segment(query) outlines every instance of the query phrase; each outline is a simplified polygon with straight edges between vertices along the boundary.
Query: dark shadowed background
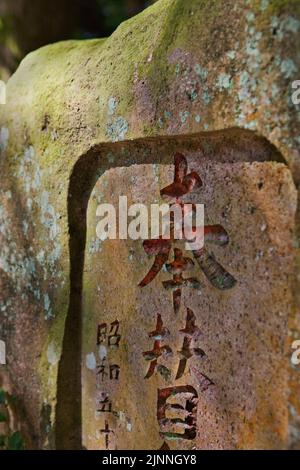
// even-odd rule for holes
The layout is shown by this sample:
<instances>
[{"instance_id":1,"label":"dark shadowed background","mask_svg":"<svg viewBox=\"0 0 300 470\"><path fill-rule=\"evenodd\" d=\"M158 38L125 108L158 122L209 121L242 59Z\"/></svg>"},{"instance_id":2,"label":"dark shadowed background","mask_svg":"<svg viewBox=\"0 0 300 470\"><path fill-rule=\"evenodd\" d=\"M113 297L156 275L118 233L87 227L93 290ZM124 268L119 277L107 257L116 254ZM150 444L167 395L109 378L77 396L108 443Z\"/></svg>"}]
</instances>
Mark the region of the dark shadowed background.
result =
<instances>
[{"instance_id":1,"label":"dark shadowed background","mask_svg":"<svg viewBox=\"0 0 300 470\"><path fill-rule=\"evenodd\" d=\"M140 12L157 0L0 0L0 78L5 80L13 73L21 59L29 52L50 43L66 39L83 39L109 36L121 22Z\"/></svg>"}]
</instances>

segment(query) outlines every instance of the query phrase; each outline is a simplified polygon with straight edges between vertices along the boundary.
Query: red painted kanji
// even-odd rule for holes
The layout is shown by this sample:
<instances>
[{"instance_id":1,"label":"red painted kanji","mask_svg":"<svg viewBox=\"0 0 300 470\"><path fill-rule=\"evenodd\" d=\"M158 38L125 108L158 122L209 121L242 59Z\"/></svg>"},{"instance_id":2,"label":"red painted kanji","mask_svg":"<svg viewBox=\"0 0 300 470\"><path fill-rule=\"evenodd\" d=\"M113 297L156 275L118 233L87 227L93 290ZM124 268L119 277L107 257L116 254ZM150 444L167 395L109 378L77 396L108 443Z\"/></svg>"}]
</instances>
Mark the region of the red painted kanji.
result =
<instances>
[{"instance_id":1,"label":"red painted kanji","mask_svg":"<svg viewBox=\"0 0 300 470\"><path fill-rule=\"evenodd\" d=\"M197 432L197 416L198 394L196 390L191 385L183 385L185 386L170 387L163 389L158 389L157 412L157 418L160 428L160 434L164 440L170 440L179 439L192 440L196 438ZM172 412L172 416L172 417L168 417L168 412ZM177 413L178 416L173 416Z\"/></svg>"},{"instance_id":2,"label":"red painted kanji","mask_svg":"<svg viewBox=\"0 0 300 470\"><path fill-rule=\"evenodd\" d=\"M175 248L174 251L174 260L170 263L166 264L167 271L174 275L172 280L163 281L164 288L173 292L173 304L174 312L177 313L179 312L181 303L181 299L182 287L190 287L199 290L201 289L201 285L199 281L194 277L184 278L183 273L193 268L194 264L193 260L187 257L183 257L181 249Z\"/></svg>"},{"instance_id":3,"label":"red painted kanji","mask_svg":"<svg viewBox=\"0 0 300 470\"><path fill-rule=\"evenodd\" d=\"M185 157L181 153L176 153L174 157L174 182L161 190L162 197L167 197L172 199L183 208L185 203L180 199L185 195L202 186L202 181L199 175L193 171L187 174L187 162ZM205 247L192 251L195 258L200 268L208 280L215 288L223 290L232 288L236 283L235 278L209 253ZM171 248L177 241L174 237L174 226L172 226L172 212L171 215L171 226L170 239L166 239L162 236L156 239L148 239L143 242L143 246L146 253L151 256L155 256L154 263L147 274L139 284L140 287L145 287L154 279L168 261ZM222 226L218 225L204 225L204 243L213 244L220 246L228 245L229 237L226 231ZM179 298L179 291L175 296L177 298L175 311L178 310ZM171 262L168 269L172 270L174 266ZM196 233L197 228L193 226L193 232ZM183 231L183 240L184 238L184 229ZM190 260L188 265L191 266Z\"/></svg>"},{"instance_id":4,"label":"red painted kanji","mask_svg":"<svg viewBox=\"0 0 300 470\"><path fill-rule=\"evenodd\" d=\"M198 339L200 334L200 330L196 324L196 317L191 309L187 308L187 312L185 328L179 330L184 336L182 348L179 352L181 356L176 376L176 380L182 377L184 373L186 368L187 362L191 357L195 355L201 358L206 355L204 351L200 348L192 347L194 342Z\"/></svg>"},{"instance_id":5,"label":"red painted kanji","mask_svg":"<svg viewBox=\"0 0 300 470\"><path fill-rule=\"evenodd\" d=\"M170 376L171 372L168 368L163 365L158 363L158 359L161 357L166 358L172 355L172 349L167 345L161 346L161 342L169 335L169 330L163 326L163 322L160 314L157 314L157 320L156 329L149 334L149 338L154 338L154 346L152 350L143 353L144 358L148 361L151 361L147 372L145 378L148 379L154 374L156 370L167 380Z\"/></svg>"}]
</instances>

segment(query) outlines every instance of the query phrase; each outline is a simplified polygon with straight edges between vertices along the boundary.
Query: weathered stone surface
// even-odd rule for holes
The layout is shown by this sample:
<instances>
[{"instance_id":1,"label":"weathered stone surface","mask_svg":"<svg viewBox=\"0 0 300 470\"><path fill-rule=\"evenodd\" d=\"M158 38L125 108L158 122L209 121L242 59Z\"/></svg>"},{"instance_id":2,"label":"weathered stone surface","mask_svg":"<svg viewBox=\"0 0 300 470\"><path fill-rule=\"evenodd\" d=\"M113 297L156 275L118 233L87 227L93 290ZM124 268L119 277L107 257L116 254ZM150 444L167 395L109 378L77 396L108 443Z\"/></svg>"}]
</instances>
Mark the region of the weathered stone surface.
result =
<instances>
[{"instance_id":1,"label":"weathered stone surface","mask_svg":"<svg viewBox=\"0 0 300 470\"><path fill-rule=\"evenodd\" d=\"M288 163L295 179L299 182L298 109L291 102L291 81L296 79L299 68L299 1L235 1L203 2L199 0L160 0L151 8L120 26L112 36L105 40L63 42L43 48L29 55L8 83L6 105L0 107L1 189L1 317L0 334L7 344L7 366L1 366L1 373L8 373L13 392L21 399L20 411L25 410L29 425L26 433L29 447L53 447L57 397L66 389L66 380L72 389L72 378L63 378L66 367L74 368L74 376L80 376L80 363L69 363L73 353L68 338L78 325L75 306L80 300L81 282L76 270L80 273L84 240L84 215L89 193L98 175L111 166L128 166L133 163L171 163L172 152L180 148L183 152L194 146L195 152L210 159L226 161L257 161L279 159L278 153L267 141L275 145ZM72 434L78 435L79 420L75 417L67 425L69 441L61 445L79 446ZM295 419L300 415L299 391L292 400ZM62 421L68 421L68 406L64 415L58 404L58 435ZM292 336L299 335L298 315L291 318ZM299 368L294 368L294 388L299 386ZM246 127L247 131L233 131L232 127ZM65 330L66 334L64 353L60 362ZM297 442L297 428L293 430L293 442ZM81 347L78 337L72 347ZM62 371L57 380L58 365ZM261 140L255 133L264 136Z\"/></svg>"},{"instance_id":2,"label":"weathered stone surface","mask_svg":"<svg viewBox=\"0 0 300 470\"><path fill-rule=\"evenodd\" d=\"M289 287L293 264L291 232L293 228L296 199L290 174L284 165L271 163L202 164L196 157L189 166L202 177L203 187L188 198L192 202L205 204L206 224L221 224L229 234L231 243L226 247L216 247L206 243L207 250L213 252L219 262L234 275L238 283L230 290L218 290L210 284L197 264L189 275L199 279L203 287L200 291L184 287L180 312L174 315L171 293L163 288L162 282L171 277L164 269L148 286L141 288L139 284L154 261L143 252L142 240L98 240L95 230L98 220L96 209L99 203L111 203L118 207L118 195L128 195L128 204L139 203L150 205L161 201L159 190L173 180L173 166L153 165L139 165L107 171L97 182L90 200L87 219L87 240L84 272L82 317L83 321L82 398L84 446L93 449L105 448L105 420L110 425L109 448L128 449L159 449L164 441L157 417L158 390L171 386L174 394L181 386L187 395L190 387L198 393L197 438L165 437L166 441L172 449L244 448L285 448L287 440L287 373L286 344L288 316L291 309L291 291ZM184 374L176 378L184 334L179 332L185 325L188 307L192 310L201 333L198 339L190 346L201 348L207 356L201 357L194 354L187 362ZM160 373L156 367L152 377L145 378L151 361L147 361L143 353L152 350L155 339L148 334L155 330L158 313L170 334L163 338L160 346L170 346L174 354L167 358L159 357L158 365L168 367L170 374L165 370ZM183 426L172 426L178 434L184 434ZM97 335L98 325L102 325L102 336ZM177 242L176 246L184 250L184 242ZM119 330L112 326L117 319L119 323ZM185 256L192 256L192 252L185 251Z\"/></svg>"}]
</instances>

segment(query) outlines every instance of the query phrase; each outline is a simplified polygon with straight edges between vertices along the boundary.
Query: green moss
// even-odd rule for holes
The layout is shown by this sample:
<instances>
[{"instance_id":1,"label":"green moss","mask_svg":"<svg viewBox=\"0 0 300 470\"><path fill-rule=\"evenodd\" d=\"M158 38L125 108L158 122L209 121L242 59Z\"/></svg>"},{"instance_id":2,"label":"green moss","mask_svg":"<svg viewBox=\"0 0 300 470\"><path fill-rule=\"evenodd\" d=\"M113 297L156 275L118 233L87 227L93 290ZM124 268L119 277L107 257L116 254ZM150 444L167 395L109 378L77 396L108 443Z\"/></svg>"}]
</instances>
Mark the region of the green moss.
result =
<instances>
[{"instance_id":1,"label":"green moss","mask_svg":"<svg viewBox=\"0 0 300 470\"><path fill-rule=\"evenodd\" d=\"M61 256L55 267L63 273L65 285L61 285L61 278L54 274L52 280L59 286L54 289L49 279L44 279L42 270L38 273L41 293L49 292L54 319L45 322L42 333L43 349L37 367L37 373L41 383L41 397L54 403L56 396L57 364L50 364L47 355L49 344L60 354L69 302L69 245L68 194L71 175L76 162L94 146L104 144L115 140L154 137L159 135L191 133L205 130L207 123L210 130L248 125L248 118L253 120L258 132L272 139L279 123L270 103L269 107L268 128L260 112L266 95L261 86L275 80L281 93L276 99L281 115L288 116L286 123L292 128L293 123L284 94L286 84L281 88L274 70L257 66L252 74L245 49L248 37L245 38L246 12L250 9L255 15L255 27L269 45L259 44L263 56L281 54L281 48L275 42L270 25L271 16L285 12L293 16L299 11L300 2L275 0L262 12L259 1L253 1L246 5L244 1L232 2L225 0L160 0L140 15L125 22L107 39L62 42L42 48L28 55L7 86L8 104L0 109L0 121L9 131L8 147L0 163L20 200L29 197L24 190L24 179L17 176L19 167L24 158L24 149L33 146L41 173L41 188L49 193L49 202L59 216ZM31 218L34 223L33 257L49 247L45 226L39 222L40 212L37 207ZM286 157L294 163L296 152L288 146L283 133L277 138ZM108 160L107 165L117 165L121 153L109 148L115 159ZM134 161L144 158L124 151L123 160ZM239 81L244 70L250 76L243 90ZM86 285L88 302L95 286ZM288 55L296 64L296 53L289 49ZM242 110L238 94L245 91ZM227 56L228 51L235 52L239 60ZM88 336L92 326L87 320L86 327ZM78 191L82 190L86 181L80 181ZM170 144L168 155L177 150ZM191 89L186 89L186 81L192 82ZM204 151L210 154L213 150L204 146ZM41 267L49 271L49 262ZM253 82L258 89L251 88Z\"/></svg>"},{"instance_id":2,"label":"green moss","mask_svg":"<svg viewBox=\"0 0 300 470\"><path fill-rule=\"evenodd\" d=\"M283 13L288 13L293 16L298 15L300 15L300 4L299 0L270 0L270 3L267 9L265 10L266 14L279 15Z\"/></svg>"}]
</instances>

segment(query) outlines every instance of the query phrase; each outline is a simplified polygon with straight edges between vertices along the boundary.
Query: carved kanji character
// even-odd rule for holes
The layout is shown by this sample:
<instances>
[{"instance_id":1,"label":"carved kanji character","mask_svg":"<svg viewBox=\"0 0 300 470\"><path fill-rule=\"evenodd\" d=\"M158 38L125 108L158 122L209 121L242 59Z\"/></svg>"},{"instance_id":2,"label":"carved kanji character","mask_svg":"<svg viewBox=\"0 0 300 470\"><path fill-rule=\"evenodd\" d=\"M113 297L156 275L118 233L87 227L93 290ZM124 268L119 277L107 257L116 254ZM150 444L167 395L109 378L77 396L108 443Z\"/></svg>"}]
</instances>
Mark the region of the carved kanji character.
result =
<instances>
[{"instance_id":1,"label":"carved kanji character","mask_svg":"<svg viewBox=\"0 0 300 470\"><path fill-rule=\"evenodd\" d=\"M110 381L111 380L118 380L119 378L120 370L120 366L116 364L110 365L109 366L106 362L106 358L102 359L101 364L97 365L97 375L101 376L102 381L104 381L105 377L109 376ZM109 375L107 371L107 370L109 370Z\"/></svg>"},{"instance_id":2,"label":"carved kanji character","mask_svg":"<svg viewBox=\"0 0 300 470\"><path fill-rule=\"evenodd\" d=\"M177 199L178 200L185 195L191 192L196 188L202 186L202 181L200 177L196 172L192 171L191 173L187 174L187 169L188 167L186 157L180 153L176 153L174 156L174 179L173 183L168 186L164 188L160 191L161 195Z\"/></svg>"},{"instance_id":3,"label":"carved kanji character","mask_svg":"<svg viewBox=\"0 0 300 470\"><path fill-rule=\"evenodd\" d=\"M187 161L183 154L176 153L174 157L174 182L161 190L161 196L175 199L176 204L181 205L183 212L186 204L180 198L191 192L198 187L202 187L202 182L200 177L197 173L193 171L187 174ZM223 290L232 288L236 283L235 279L220 263L216 261L214 255L209 253L203 246L200 250L193 250L193 254L200 268L208 280L215 288ZM141 287L147 286L157 275L168 260L171 247L175 242L174 237L174 233L172 230L169 241L161 236L157 239L143 241L144 251L149 255L154 255L155 259L153 264L149 271L139 285ZM220 225L206 225L204 228L204 243L212 243L220 246L224 246L228 244L229 238L225 229ZM176 310L180 304L180 293L177 289L176 295L174 293ZM192 227L192 232L196 235L201 228ZM193 210L196 205L192 205ZM173 220L171 212L171 222Z\"/></svg>"},{"instance_id":4,"label":"carved kanji character","mask_svg":"<svg viewBox=\"0 0 300 470\"><path fill-rule=\"evenodd\" d=\"M168 368L161 364L158 364L158 360L161 356L166 358L172 355L172 349L167 345L161 347L161 341L165 339L169 334L169 330L163 326L163 322L160 314L157 314L157 320L156 329L149 334L149 338L155 338L153 350L142 353L144 357L147 361L151 361L148 371L145 377L147 379L151 377L154 373L157 370L166 380L170 378L171 372Z\"/></svg>"},{"instance_id":5,"label":"carved kanji character","mask_svg":"<svg viewBox=\"0 0 300 470\"><path fill-rule=\"evenodd\" d=\"M120 324L118 320L115 320L115 321L111 323L110 329L108 337L108 347L119 347L120 339L121 341L121 335L117 332L119 332L119 328Z\"/></svg>"},{"instance_id":6,"label":"carved kanji character","mask_svg":"<svg viewBox=\"0 0 300 470\"><path fill-rule=\"evenodd\" d=\"M112 402L111 402L107 393L103 392L101 395L101 396L97 401L97 408L99 405L99 409L98 407L97 412L110 413L112 410Z\"/></svg>"},{"instance_id":7,"label":"carved kanji character","mask_svg":"<svg viewBox=\"0 0 300 470\"><path fill-rule=\"evenodd\" d=\"M201 289L201 285L199 281L194 277L186 278L183 277L183 272L184 272L194 267L194 261L187 257L183 257L181 249L174 248L174 261L166 265L167 271L173 274L173 280L163 281L164 288L173 291L173 304L174 312L177 313L179 312L181 303L181 287L191 287L195 289Z\"/></svg>"},{"instance_id":8,"label":"carved kanji character","mask_svg":"<svg viewBox=\"0 0 300 470\"><path fill-rule=\"evenodd\" d=\"M97 345L98 345L102 344L106 342L107 328L107 323L101 323L103 324L99 324L97 330Z\"/></svg>"},{"instance_id":9,"label":"carved kanji character","mask_svg":"<svg viewBox=\"0 0 300 470\"><path fill-rule=\"evenodd\" d=\"M200 331L198 327L195 322L196 320L194 313L191 309L187 308L187 312L186 323L185 328L180 330L179 329L180 333L184 334L184 338L182 348L179 352L181 356L182 356L180 360L176 377L176 380L180 378L184 374L187 362L194 354L199 357L203 357L207 354L201 349L192 347L192 342L199 337Z\"/></svg>"},{"instance_id":10,"label":"carved kanji character","mask_svg":"<svg viewBox=\"0 0 300 470\"><path fill-rule=\"evenodd\" d=\"M109 366L110 376L110 380L118 380L119 378L120 370L120 366L115 364Z\"/></svg>"},{"instance_id":11,"label":"carved kanji character","mask_svg":"<svg viewBox=\"0 0 300 470\"><path fill-rule=\"evenodd\" d=\"M106 450L108 450L109 446L109 436L110 434L114 434L114 431L110 429L109 430L109 425L107 420L105 420L105 428L99 431L105 435L105 442Z\"/></svg>"},{"instance_id":12,"label":"carved kanji character","mask_svg":"<svg viewBox=\"0 0 300 470\"><path fill-rule=\"evenodd\" d=\"M160 271L169 258L169 254L171 249L171 241L164 239L163 240L161 236L159 239L147 240L143 241L143 245L145 252L149 255L154 255L155 257L154 263L149 271L142 281L139 284L140 287L144 287L150 283L156 276Z\"/></svg>"},{"instance_id":13,"label":"carved kanji character","mask_svg":"<svg viewBox=\"0 0 300 470\"><path fill-rule=\"evenodd\" d=\"M119 347L121 336L119 333L119 328L120 324L118 320L116 320L110 324L110 327L108 331L108 327L107 323L103 323L98 325L97 334L97 345L105 344L107 340L107 343L108 347L116 348Z\"/></svg>"},{"instance_id":14,"label":"carved kanji character","mask_svg":"<svg viewBox=\"0 0 300 470\"><path fill-rule=\"evenodd\" d=\"M106 363L106 358L102 359L102 360L100 365L97 365L97 370L96 374L101 377L101 380L104 381L105 376L108 376L108 373L106 371L107 366Z\"/></svg>"},{"instance_id":15,"label":"carved kanji character","mask_svg":"<svg viewBox=\"0 0 300 470\"><path fill-rule=\"evenodd\" d=\"M160 428L160 435L166 440L180 439L193 440L197 434L197 413L198 395L196 390L191 385L184 385L186 386L171 387L163 389L158 389L157 413L157 417ZM177 413L177 417L173 416Z\"/></svg>"}]
</instances>

